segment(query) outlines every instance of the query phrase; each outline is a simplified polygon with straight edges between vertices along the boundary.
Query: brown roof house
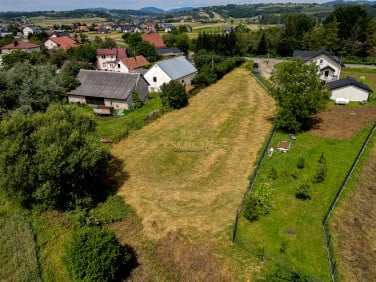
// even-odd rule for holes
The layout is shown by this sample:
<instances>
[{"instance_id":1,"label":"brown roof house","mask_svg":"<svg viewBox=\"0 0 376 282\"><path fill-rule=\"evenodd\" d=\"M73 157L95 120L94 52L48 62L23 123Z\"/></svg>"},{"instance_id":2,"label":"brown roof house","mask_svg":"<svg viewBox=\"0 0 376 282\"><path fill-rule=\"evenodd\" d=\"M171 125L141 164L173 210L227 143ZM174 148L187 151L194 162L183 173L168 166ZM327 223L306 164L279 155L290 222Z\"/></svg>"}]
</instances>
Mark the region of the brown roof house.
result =
<instances>
[{"instance_id":1,"label":"brown roof house","mask_svg":"<svg viewBox=\"0 0 376 282\"><path fill-rule=\"evenodd\" d=\"M133 92L137 92L141 100L145 102L149 100L148 91L148 87L149 85L142 75L138 73L126 73L101 71L85 70L79 70L78 79L80 82L80 86L74 90L67 93L69 103L76 103L93 105L98 106L106 106L113 107L116 109L127 109L131 108L133 103L132 94Z\"/></svg>"},{"instance_id":2,"label":"brown roof house","mask_svg":"<svg viewBox=\"0 0 376 282\"><path fill-rule=\"evenodd\" d=\"M138 72L138 69L140 69L144 66L148 64L149 64L149 62L144 56L141 55L137 56L128 58L124 58L119 61L119 68L118 66L119 71L125 73Z\"/></svg>"},{"instance_id":3,"label":"brown roof house","mask_svg":"<svg viewBox=\"0 0 376 282\"><path fill-rule=\"evenodd\" d=\"M6 45L1 48L1 52L2 54L6 54L11 52L15 50L22 50L28 52L36 52L40 51L40 46L36 44L31 43L22 41L14 41L13 43Z\"/></svg>"},{"instance_id":4,"label":"brown roof house","mask_svg":"<svg viewBox=\"0 0 376 282\"><path fill-rule=\"evenodd\" d=\"M155 32L147 32L142 34L142 38L146 41L150 42L151 43L157 48L166 48L166 46L160 34Z\"/></svg>"},{"instance_id":5,"label":"brown roof house","mask_svg":"<svg viewBox=\"0 0 376 282\"><path fill-rule=\"evenodd\" d=\"M53 49L59 49L68 50L66 49L77 47L78 45L73 39L68 36L63 36L57 37L51 36L44 44L46 48L50 50Z\"/></svg>"}]
</instances>

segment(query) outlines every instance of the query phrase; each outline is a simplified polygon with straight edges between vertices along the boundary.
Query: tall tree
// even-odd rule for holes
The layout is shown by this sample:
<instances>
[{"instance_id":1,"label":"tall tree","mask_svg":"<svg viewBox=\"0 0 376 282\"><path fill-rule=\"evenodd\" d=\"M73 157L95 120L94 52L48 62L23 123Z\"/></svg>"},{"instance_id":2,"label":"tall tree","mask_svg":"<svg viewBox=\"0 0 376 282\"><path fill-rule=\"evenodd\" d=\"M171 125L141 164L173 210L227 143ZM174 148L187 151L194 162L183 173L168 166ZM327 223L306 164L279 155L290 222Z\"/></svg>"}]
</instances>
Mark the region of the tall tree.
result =
<instances>
[{"instance_id":1,"label":"tall tree","mask_svg":"<svg viewBox=\"0 0 376 282\"><path fill-rule=\"evenodd\" d=\"M22 63L16 63L9 71L3 71L2 77L5 81L5 85L4 89L0 90L0 111L4 113L19 109L26 113L31 113L39 111L45 111L49 104L61 101L64 97L64 89L61 85L61 80L58 74L57 75L55 66L49 65L31 65L29 61Z\"/></svg>"},{"instance_id":2,"label":"tall tree","mask_svg":"<svg viewBox=\"0 0 376 282\"><path fill-rule=\"evenodd\" d=\"M25 207L39 206L43 209L66 209L80 207L88 207L103 195L101 181L105 175L109 154L106 148L100 144L94 133L95 124L91 116L75 105L54 105L49 107L46 113L40 113L30 116L24 115L16 110L10 118L0 121L0 191L13 201Z\"/></svg>"},{"instance_id":3,"label":"tall tree","mask_svg":"<svg viewBox=\"0 0 376 282\"><path fill-rule=\"evenodd\" d=\"M276 120L282 129L295 132L308 125L313 115L321 111L325 108L329 95L329 91L325 83L319 79L318 72L318 67L313 63L309 64L305 64L301 58L297 59L299 60L283 63L278 70L272 77L272 90L271 92L277 103L278 107Z\"/></svg>"}]
</instances>

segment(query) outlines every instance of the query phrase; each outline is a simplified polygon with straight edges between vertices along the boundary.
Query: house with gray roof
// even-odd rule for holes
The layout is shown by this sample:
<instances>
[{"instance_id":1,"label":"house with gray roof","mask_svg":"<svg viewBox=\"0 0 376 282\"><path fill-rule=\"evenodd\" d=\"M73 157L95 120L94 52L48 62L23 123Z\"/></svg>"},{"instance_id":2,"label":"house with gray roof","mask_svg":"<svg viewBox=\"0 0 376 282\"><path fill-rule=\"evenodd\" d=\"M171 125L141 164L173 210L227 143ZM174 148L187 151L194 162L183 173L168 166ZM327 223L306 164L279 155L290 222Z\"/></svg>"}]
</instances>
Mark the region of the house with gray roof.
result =
<instances>
[{"instance_id":1,"label":"house with gray roof","mask_svg":"<svg viewBox=\"0 0 376 282\"><path fill-rule=\"evenodd\" d=\"M341 68L345 66L341 60L336 56L332 53L324 49L320 49L316 51L303 51L297 50L293 52L293 58L296 59L300 57L304 62L308 64L314 62L318 67L319 78L327 82L335 80L338 80L340 76Z\"/></svg>"},{"instance_id":2,"label":"house with gray roof","mask_svg":"<svg viewBox=\"0 0 376 282\"><path fill-rule=\"evenodd\" d=\"M160 61L156 63L146 72L145 77L149 84L153 89L153 91L159 92L161 87L164 83L168 83L172 80L179 81L183 85L191 85L193 79L198 71L184 56L180 56L169 59Z\"/></svg>"},{"instance_id":3,"label":"house with gray roof","mask_svg":"<svg viewBox=\"0 0 376 282\"><path fill-rule=\"evenodd\" d=\"M143 102L147 102L149 98L148 93L148 83L140 73L126 73L101 71L85 70L80 70L78 77L80 84L77 88L67 93L69 103L73 103L107 106L111 106L115 109L127 109L131 108L133 103L132 94L133 92L137 92L140 98Z\"/></svg>"},{"instance_id":4,"label":"house with gray roof","mask_svg":"<svg viewBox=\"0 0 376 282\"><path fill-rule=\"evenodd\" d=\"M364 101L368 101L369 94L373 92L366 84L362 83L351 77L346 78L330 82L327 84L330 90L331 90L331 94L330 99L336 101L336 99L347 99L350 101L355 101L359 102Z\"/></svg>"}]
</instances>

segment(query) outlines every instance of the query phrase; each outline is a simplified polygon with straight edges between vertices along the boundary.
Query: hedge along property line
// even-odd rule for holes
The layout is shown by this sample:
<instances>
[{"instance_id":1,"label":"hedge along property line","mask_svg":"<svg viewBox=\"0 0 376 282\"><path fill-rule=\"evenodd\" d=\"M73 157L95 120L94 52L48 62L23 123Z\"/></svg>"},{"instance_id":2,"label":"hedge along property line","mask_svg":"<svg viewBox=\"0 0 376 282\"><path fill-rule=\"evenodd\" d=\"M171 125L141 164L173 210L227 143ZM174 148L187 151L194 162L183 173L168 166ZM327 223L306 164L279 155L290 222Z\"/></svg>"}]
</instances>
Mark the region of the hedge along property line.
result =
<instances>
[{"instance_id":1,"label":"hedge along property line","mask_svg":"<svg viewBox=\"0 0 376 282\"><path fill-rule=\"evenodd\" d=\"M236 214L232 237L232 243L234 243L235 242L237 230L238 222L239 215L241 214L245 201L248 195L250 194L257 177L260 168L267 152L274 135L278 128L278 124L274 124L272 131L270 134L261 154L257 164L254 170L248 186L243 196L240 204L238 210L237 208Z\"/></svg>"},{"instance_id":2,"label":"hedge along property line","mask_svg":"<svg viewBox=\"0 0 376 282\"><path fill-rule=\"evenodd\" d=\"M363 144L358 153L351 167L344 180L331 204L324 217L322 222L323 226L325 240L329 266L331 274L331 278L333 282L336 281L336 272L337 274L336 266L336 262L334 258L334 253L333 248L331 244L331 236L328 224L328 221L348 181L357 165L359 160L368 144L373 135L373 134L376 129L376 122L375 122Z\"/></svg>"}]
</instances>

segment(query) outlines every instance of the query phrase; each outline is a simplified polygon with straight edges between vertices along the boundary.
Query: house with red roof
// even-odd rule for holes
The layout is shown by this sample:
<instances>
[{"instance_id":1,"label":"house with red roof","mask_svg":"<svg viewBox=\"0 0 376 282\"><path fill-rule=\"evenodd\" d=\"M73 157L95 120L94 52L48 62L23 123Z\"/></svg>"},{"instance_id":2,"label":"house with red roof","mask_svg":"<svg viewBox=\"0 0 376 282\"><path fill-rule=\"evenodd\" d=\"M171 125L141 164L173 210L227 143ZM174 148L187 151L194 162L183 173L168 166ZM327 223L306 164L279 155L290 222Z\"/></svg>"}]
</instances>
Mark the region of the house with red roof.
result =
<instances>
[{"instance_id":1,"label":"house with red roof","mask_svg":"<svg viewBox=\"0 0 376 282\"><path fill-rule=\"evenodd\" d=\"M125 58L127 58L126 48L110 48L106 49L97 49L96 51L97 63L97 70L114 71L119 71L120 65L119 66L119 61Z\"/></svg>"},{"instance_id":2,"label":"house with red roof","mask_svg":"<svg viewBox=\"0 0 376 282\"><path fill-rule=\"evenodd\" d=\"M59 49L68 50L66 49L77 47L78 45L73 39L67 36L63 36L57 37L51 36L44 44L46 48L50 50L53 49Z\"/></svg>"},{"instance_id":3,"label":"house with red roof","mask_svg":"<svg viewBox=\"0 0 376 282\"><path fill-rule=\"evenodd\" d=\"M142 38L146 41L147 41L151 43L157 48L166 48L166 46L160 34L155 32L151 32L147 33L147 32L142 34Z\"/></svg>"},{"instance_id":4,"label":"house with red roof","mask_svg":"<svg viewBox=\"0 0 376 282\"><path fill-rule=\"evenodd\" d=\"M137 72L137 70L148 64L149 64L149 62L144 56L140 55L138 56L128 58L124 58L119 61L119 64L120 66L118 71L120 72L127 73Z\"/></svg>"},{"instance_id":5,"label":"house with red roof","mask_svg":"<svg viewBox=\"0 0 376 282\"><path fill-rule=\"evenodd\" d=\"M11 52L15 50L20 50L28 52L39 52L40 50L40 46L36 44L31 43L22 41L14 41L14 42L4 46L0 49L1 50L1 54L6 54Z\"/></svg>"}]
</instances>

